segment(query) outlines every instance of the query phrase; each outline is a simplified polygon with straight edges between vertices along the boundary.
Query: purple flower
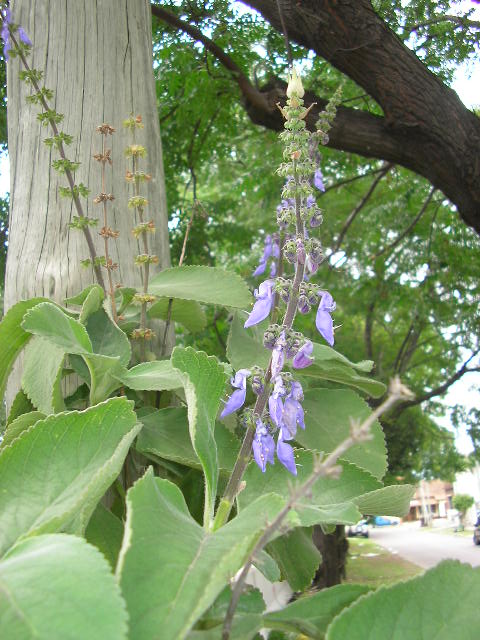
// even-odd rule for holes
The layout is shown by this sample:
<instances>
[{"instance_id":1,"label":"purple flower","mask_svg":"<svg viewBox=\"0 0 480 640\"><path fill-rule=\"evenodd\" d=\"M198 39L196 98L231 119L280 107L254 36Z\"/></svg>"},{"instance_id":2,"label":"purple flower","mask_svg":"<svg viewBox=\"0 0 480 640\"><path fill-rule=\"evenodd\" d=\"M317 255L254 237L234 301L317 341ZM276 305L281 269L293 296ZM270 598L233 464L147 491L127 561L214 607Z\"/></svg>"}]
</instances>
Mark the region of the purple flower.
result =
<instances>
[{"instance_id":1,"label":"purple flower","mask_svg":"<svg viewBox=\"0 0 480 640\"><path fill-rule=\"evenodd\" d=\"M274 464L274 454L275 444L273 439L268 430L261 420L257 419L256 423L257 425L255 435L252 444L252 448L255 460L257 464L264 474L266 468L266 463Z\"/></svg>"},{"instance_id":2,"label":"purple flower","mask_svg":"<svg viewBox=\"0 0 480 640\"><path fill-rule=\"evenodd\" d=\"M314 186L319 190L323 192L325 192L325 188L323 180L323 176L321 171L320 168L317 168L314 174L314 178L313 183L314 181Z\"/></svg>"},{"instance_id":3,"label":"purple flower","mask_svg":"<svg viewBox=\"0 0 480 640\"><path fill-rule=\"evenodd\" d=\"M331 296L328 292L324 292L321 294L321 298L316 317L316 326L319 332L326 341L333 347L334 341L333 320L330 314L335 310L336 304Z\"/></svg>"},{"instance_id":4,"label":"purple flower","mask_svg":"<svg viewBox=\"0 0 480 640\"><path fill-rule=\"evenodd\" d=\"M22 43L23 43L29 46L32 46L32 43L28 37L23 27L20 26L18 29L18 35Z\"/></svg>"},{"instance_id":5,"label":"purple flower","mask_svg":"<svg viewBox=\"0 0 480 640\"><path fill-rule=\"evenodd\" d=\"M300 402L303 398L303 391L299 382L293 380L290 392L286 398L284 404L284 408L282 416L283 425L282 427L284 440L289 440L295 437L297 430L297 422L303 430L305 429L304 418L304 412Z\"/></svg>"},{"instance_id":6,"label":"purple flower","mask_svg":"<svg viewBox=\"0 0 480 640\"><path fill-rule=\"evenodd\" d=\"M294 452L292 447L284 441L283 436L283 430L281 429L278 436L277 445L277 455L278 459L293 475L297 475L297 471L294 458Z\"/></svg>"},{"instance_id":7,"label":"purple flower","mask_svg":"<svg viewBox=\"0 0 480 640\"><path fill-rule=\"evenodd\" d=\"M259 289L255 290L254 294L257 300L247 320L244 325L245 328L255 325L267 318L271 310L274 298L273 287L274 283L274 279L269 279L260 284Z\"/></svg>"},{"instance_id":8,"label":"purple flower","mask_svg":"<svg viewBox=\"0 0 480 640\"><path fill-rule=\"evenodd\" d=\"M9 26L11 22L11 11L7 8L2 14L3 20L3 24L1 32L1 37L4 42L4 49L3 49L5 61L9 61L9 52L12 48L10 38L10 31Z\"/></svg>"},{"instance_id":9,"label":"purple flower","mask_svg":"<svg viewBox=\"0 0 480 640\"><path fill-rule=\"evenodd\" d=\"M285 346L286 348L285 332L283 331L277 339L273 351L272 355L271 370L272 378L275 378L281 371L283 367L285 360Z\"/></svg>"},{"instance_id":10,"label":"purple flower","mask_svg":"<svg viewBox=\"0 0 480 640\"><path fill-rule=\"evenodd\" d=\"M282 423L283 405L282 396L285 396L286 392L283 381L281 376L276 376L275 381L274 388L269 398L269 413L271 418L273 422L276 426L280 427Z\"/></svg>"},{"instance_id":11,"label":"purple flower","mask_svg":"<svg viewBox=\"0 0 480 640\"><path fill-rule=\"evenodd\" d=\"M226 403L221 415L222 418L236 411L243 406L246 396L246 379L252 373L246 369L242 369L236 372L235 377L231 379L231 385L236 389L232 394Z\"/></svg>"},{"instance_id":12,"label":"purple flower","mask_svg":"<svg viewBox=\"0 0 480 640\"><path fill-rule=\"evenodd\" d=\"M268 258L272 255L272 238L269 234L265 238L263 255L260 261L259 265L253 273L252 275L255 276L262 275L265 271Z\"/></svg>"},{"instance_id":13,"label":"purple flower","mask_svg":"<svg viewBox=\"0 0 480 640\"><path fill-rule=\"evenodd\" d=\"M315 197L311 194L307 196L306 203L307 208L310 208L315 205Z\"/></svg>"},{"instance_id":14,"label":"purple flower","mask_svg":"<svg viewBox=\"0 0 480 640\"><path fill-rule=\"evenodd\" d=\"M314 359L310 357L313 351L313 344L309 339L300 349L297 354L293 359L292 364L293 368L300 369L305 368L309 366L313 363Z\"/></svg>"}]
</instances>

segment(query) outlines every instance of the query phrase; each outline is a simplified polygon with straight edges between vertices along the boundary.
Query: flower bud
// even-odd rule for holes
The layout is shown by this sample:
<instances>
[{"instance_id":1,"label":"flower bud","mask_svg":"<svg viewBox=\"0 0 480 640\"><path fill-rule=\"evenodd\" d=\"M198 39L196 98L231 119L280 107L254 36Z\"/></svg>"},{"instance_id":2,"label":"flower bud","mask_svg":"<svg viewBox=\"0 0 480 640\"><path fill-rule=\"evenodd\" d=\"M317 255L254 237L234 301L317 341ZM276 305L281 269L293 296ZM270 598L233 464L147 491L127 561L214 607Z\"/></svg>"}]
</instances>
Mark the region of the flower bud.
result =
<instances>
[{"instance_id":1,"label":"flower bud","mask_svg":"<svg viewBox=\"0 0 480 640\"><path fill-rule=\"evenodd\" d=\"M298 98L302 98L304 95L304 91L301 79L297 74L295 67L293 67L291 77L290 75L289 81L286 92L288 98L293 98L291 97L295 94Z\"/></svg>"}]
</instances>

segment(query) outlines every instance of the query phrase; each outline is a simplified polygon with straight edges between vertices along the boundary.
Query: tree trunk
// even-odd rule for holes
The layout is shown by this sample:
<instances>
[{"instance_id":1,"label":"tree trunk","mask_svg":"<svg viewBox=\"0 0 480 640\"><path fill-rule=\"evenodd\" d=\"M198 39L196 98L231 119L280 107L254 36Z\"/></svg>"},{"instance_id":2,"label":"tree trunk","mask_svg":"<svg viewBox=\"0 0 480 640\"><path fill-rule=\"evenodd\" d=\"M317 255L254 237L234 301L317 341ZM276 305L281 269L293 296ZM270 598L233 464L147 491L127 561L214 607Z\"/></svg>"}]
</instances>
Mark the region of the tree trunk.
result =
<instances>
[{"instance_id":1,"label":"tree trunk","mask_svg":"<svg viewBox=\"0 0 480 640\"><path fill-rule=\"evenodd\" d=\"M314 586L321 589L340 584L346 575L346 561L348 549L348 542L345 536L345 527L342 525L337 525L334 532L330 534L325 534L322 530L320 526L315 526L313 533L313 540L322 556L322 563L316 573L313 583Z\"/></svg>"},{"instance_id":2,"label":"tree trunk","mask_svg":"<svg viewBox=\"0 0 480 640\"><path fill-rule=\"evenodd\" d=\"M92 194L84 201L86 214L91 217L102 218L101 205L93 205L93 198L102 190L100 164L91 156L101 150L101 135L94 130L99 125L106 122L117 129L106 143L112 148L113 172L107 164L107 193L114 193L115 199L109 206L110 226L120 232L119 238L110 242L111 258L121 266L114 274L116 281L129 286L140 286L140 269L133 264L134 256L144 252L131 232L134 222L132 212L126 207L130 192L124 178L127 166L123 148L132 143L129 132L122 128L122 121L132 114L142 114L145 129L138 131L136 142L146 145L145 171L152 175L145 194L150 204L146 212L147 219L154 219L157 231L151 238L151 252L158 255L160 269L170 265L163 163L152 62L151 14L148 0L85 0L81 2L74 0L15 0L12 4L13 21L24 26L34 45L29 63L44 72L45 86L56 91L51 105L65 117L59 129L76 137L73 144L66 148L67 157L82 163L76 174L76 183L82 182L90 188ZM68 186L66 180L51 168L51 162L59 156L41 142L53 133L42 127L36 118L38 109L25 101L30 89L19 80L20 62L16 57L8 63L8 140L11 170L9 237L5 290L5 310L19 300L41 295L60 301L94 281L93 269L80 267L80 259L90 257L82 231L69 229L68 224L76 213L71 200L59 196L58 185ZM103 239L97 234L103 223L92 230L98 255L103 255Z\"/></svg>"}]
</instances>

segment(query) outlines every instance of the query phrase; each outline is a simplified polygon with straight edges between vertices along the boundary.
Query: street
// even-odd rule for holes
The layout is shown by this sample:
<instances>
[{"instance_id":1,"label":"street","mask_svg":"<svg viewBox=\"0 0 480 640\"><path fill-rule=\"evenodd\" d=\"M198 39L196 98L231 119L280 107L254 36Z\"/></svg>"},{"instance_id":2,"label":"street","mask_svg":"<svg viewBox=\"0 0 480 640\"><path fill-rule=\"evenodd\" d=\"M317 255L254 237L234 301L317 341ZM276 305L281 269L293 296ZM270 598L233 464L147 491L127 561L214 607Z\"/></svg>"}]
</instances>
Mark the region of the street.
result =
<instances>
[{"instance_id":1,"label":"street","mask_svg":"<svg viewBox=\"0 0 480 640\"><path fill-rule=\"evenodd\" d=\"M422 530L417 523L406 523L395 526L370 527L370 539L378 544L425 569L433 567L441 561L447 559L456 559L462 562L469 563L475 567L480 565L480 546L475 546L471 536L457 535L443 531Z\"/></svg>"}]
</instances>

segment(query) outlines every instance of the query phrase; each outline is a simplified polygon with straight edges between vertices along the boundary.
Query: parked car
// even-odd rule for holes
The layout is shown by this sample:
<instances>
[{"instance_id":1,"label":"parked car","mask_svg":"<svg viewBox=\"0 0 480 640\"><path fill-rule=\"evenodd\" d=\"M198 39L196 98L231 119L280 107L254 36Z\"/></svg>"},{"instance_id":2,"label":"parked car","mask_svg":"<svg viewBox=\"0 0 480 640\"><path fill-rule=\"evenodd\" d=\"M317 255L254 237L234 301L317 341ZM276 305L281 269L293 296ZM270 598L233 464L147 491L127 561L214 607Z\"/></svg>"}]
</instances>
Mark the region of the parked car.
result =
<instances>
[{"instance_id":1,"label":"parked car","mask_svg":"<svg viewBox=\"0 0 480 640\"><path fill-rule=\"evenodd\" d=\"M347 537L355 537L359 536L367 538L369 537L368 525L366 520L361 520L356 524L352 526L347 527Z\"/></svg>"},{"instance_id":2,"label":"parked car","mask_svg":"<svg viewBox=\"0 0 480 640\"><path fill-rule=\"evenodd\" d=\"M375 516L373 524L376 526L383 526L396 525L400 523L400 519L395 517L394 517Z\"/></svg>"},{"instance_id":3,"label":"parked car","mask_svg":"<svg viewBox=\"0 0 480 640\"><path fill-rule=\"evenodd\" d=\"M480 526L476 526L473 533L473 541L475 545L480 546Z\"/></svg>"}]
</instances>

